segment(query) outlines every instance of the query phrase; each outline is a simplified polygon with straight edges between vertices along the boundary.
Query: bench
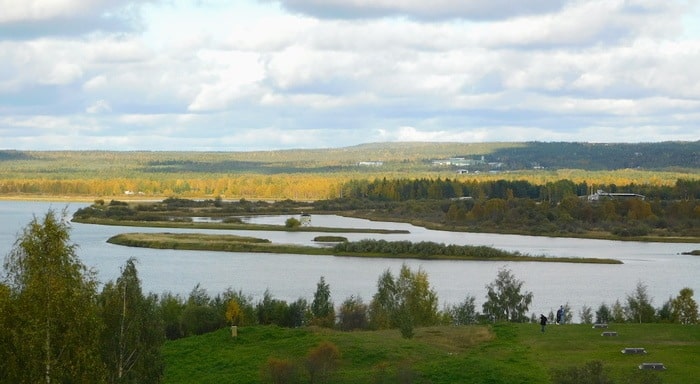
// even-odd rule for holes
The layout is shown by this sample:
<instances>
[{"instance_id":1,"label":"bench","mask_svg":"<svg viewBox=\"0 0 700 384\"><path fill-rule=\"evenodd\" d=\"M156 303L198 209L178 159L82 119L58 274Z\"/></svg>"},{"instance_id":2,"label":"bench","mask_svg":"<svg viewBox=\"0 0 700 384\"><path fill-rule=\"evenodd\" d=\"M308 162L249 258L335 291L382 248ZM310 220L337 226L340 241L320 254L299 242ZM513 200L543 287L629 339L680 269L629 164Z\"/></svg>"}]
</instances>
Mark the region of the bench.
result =
<instances>
[{"instance_id":1,"label":"bench","mask_svg":"<svg viewBox=\"0 0 700 384\"><path fill-rule=\"evenodd\" d=\"M608 324L604 323L597 323L593 325L592 328L608 328Z\"/></svg>"},{"instance_id":2,"label":"bench","mask_svg":"<svg viewBox=\"0 0 700 384\"><path fill-rule=\"evenodd\" d=\"M601 332L601 336L617 336L618 334L617 332L613 331L611 331Z\"/></svg>"},{"instance_id":3,"label":"bench","mask_svg":"<svg viewBox=\"0 0 700 384\"><path fill-rule=\"evenodd\" d=\"M645 349L646 348L624 348L621 352L624 354L645 354L647 353Z\"/></svg>"},{"instance_id":4,"label":"bench","mask_svg":"<svg viewBox=\"0 0 700 384\"><path fill-rule=\"evenodd\" d=\"M664 365L663 363L643 363L639 365L639 369L642 370L665 370L667 369Z\"/></svg>"}]
</instances>

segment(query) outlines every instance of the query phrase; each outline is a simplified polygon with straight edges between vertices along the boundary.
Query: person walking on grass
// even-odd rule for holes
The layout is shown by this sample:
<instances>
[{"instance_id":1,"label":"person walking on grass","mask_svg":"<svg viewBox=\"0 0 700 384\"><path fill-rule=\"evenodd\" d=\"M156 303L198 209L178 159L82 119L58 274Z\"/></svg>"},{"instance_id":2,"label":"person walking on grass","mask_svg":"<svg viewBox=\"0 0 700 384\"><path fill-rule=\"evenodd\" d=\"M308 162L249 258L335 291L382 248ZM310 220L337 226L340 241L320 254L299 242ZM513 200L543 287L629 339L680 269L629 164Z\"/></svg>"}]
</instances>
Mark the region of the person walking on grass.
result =
<instances>
[{"instance_id":1,"label":"person walking on grass","mask_svg":"<svg viewBox=\"0 0 700 384\"><path fill-rule=\"evenodd\" d=\"M559 325L563 323L564 310L562 305L561 305L556 314L556 324Z\"/></svg>"},{"instance_id":2,"label":"person walking on grass","mask_svg":"<svg viewBox=\"0 0 700 384\"><path fill-rule=\"evenodd\" d=\"M547 323L547 317L542 314L541 313L540 318L541 332L544 333L545 331L545 327Z\"/></svg>"}]
</instances>

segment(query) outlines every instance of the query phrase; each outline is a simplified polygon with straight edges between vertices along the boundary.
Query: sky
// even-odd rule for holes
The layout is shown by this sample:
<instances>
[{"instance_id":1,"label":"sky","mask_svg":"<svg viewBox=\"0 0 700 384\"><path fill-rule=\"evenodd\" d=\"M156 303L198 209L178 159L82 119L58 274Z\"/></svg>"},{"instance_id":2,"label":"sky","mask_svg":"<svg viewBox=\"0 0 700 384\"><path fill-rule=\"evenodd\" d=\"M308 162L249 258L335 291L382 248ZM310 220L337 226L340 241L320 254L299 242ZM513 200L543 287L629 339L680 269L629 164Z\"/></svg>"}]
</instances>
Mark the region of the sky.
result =
<instances>
[{"instance_id":1,"label":"sky","mask_svg":"<svg viewBox=\"0 0 700 384\"><path fill-rule=\"evenodd\" d=\"M423 141L468 143L538 141L645 142L700 140L700 0L353 0L0 0L0 149L35 150L74 150L239 151L342 147L374 142Z\"/></svg>"}]
</instances>

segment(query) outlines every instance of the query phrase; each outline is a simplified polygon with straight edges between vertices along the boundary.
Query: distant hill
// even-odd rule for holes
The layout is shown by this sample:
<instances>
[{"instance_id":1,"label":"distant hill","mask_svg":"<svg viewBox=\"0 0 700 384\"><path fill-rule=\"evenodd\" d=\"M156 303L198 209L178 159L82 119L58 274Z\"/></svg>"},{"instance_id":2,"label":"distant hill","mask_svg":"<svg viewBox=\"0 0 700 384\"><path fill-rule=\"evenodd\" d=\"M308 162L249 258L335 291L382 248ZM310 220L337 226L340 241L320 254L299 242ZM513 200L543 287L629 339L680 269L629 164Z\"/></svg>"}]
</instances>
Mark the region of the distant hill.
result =
<instances>
[{"instance_id":1,"label":"distant hill","mask_svg":"<svg viewBox=\"0 0 700 384\"><path fill-rule=\"evenodd\" d=\"M700 141L690 142L622 143L549 142L489 143L449 143L415 142L378 143L364 144L345 148L320 150L325 153L352 155L357 159L393 161L432 161L442 159L453 159L459 167L459 159L472 160L470 168L496 168L513 170L539 168L554 169L610 170L637 168L654 170L678 168L687 169L700 169Z\"/></svg>"},{"instance_id":2,"label":"distant hill","mask_svg":"<svg viewBox=\"0 0 700 384\"><path fill-rule=\"evenodd\" d=\"M650 169L689 168L700 168L700 141L693 142L668 142L624 144L553 142L549 143L539 142L530 142L518 147L498 149L486 157L493 161L502 162L508 169L524 169L538 166L550 169L558 169L562 168L592 170L609 170L635 168Z\"/></svg>"},{"instance_id":3,"label":"distant hill","mask_svg":"<svg viewBox=\"0 0 700 384\"><path fill-rule=\"evenodd\" d=\"M700 170L700 141L691 142L625 143L539 142L504 143L404 142L371 143L347 147L320 149L299 149L243 152L105 151L26 151L0 150L0 160L8 170L13 169L21 174L53 172L83 173L111 171L113 175L133 170L149 174L158 173L214 173L247 172L265 174L292 173L332 173L357 169L359 164L382 165L375 171L384 172L388 171L401 172L450 170L464 168L468 171L543 169L576 169L596 171L639 168L649 170ZM17 161L25 162L16 168L11 164ZM371 173L371 166L365 166L365 171Z\"/></svg>"}]
</instances>

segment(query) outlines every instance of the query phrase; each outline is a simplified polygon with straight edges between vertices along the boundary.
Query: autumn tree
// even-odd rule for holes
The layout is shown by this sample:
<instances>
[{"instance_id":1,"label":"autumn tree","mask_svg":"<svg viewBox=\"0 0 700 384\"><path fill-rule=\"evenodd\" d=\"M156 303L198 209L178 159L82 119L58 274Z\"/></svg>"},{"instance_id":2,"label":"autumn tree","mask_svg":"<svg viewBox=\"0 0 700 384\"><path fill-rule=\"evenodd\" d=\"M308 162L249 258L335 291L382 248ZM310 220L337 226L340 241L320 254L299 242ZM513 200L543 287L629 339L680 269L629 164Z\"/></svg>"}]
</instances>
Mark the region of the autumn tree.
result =
<instances>
[{"instance_id":1,"label":"autumn tree","mask_svg":"<svg viewBox=\"0 0 700 384\"><path fill-rule=\"evenodd\" d=\"M487 300L483 305L484 314L488 315L495 321L523 322L528 320L526 315L533 298L533 294L527 291L521 292L524 282L516 278L508 268L501 268L498 272L496 279L490 283L486 285L487 293Z\"/></svg>"},{"instance_id":2,"label":"autumn tree","mask_svg":"<svg viewBox=\"0 0 700 384\"><path fill-rule=\"evenodd\" d=\"M83 265L76 254L76 246L69 241L70 228L64 213L60 215L51 210L41 220L35 217L24 230L5 260L4 266L13 302L14 318L9 331L12 336L10 345L3 345L2 349L13 350L15 364L10 371L4 373L8 382L19 383L83 382L88 383L104 382L106 368L100 358L100 336L102 329L97 302L95 274Z\"/></svg>"},{"instance_id":3,"label":"autumn tree","mask_svg":"<svg viewBox=\"0 0 700 384\"><path fill-rule=\"evenodd\" d=\"M136 383L143 382L156 383L160 381L163 373L163 364L160 349L165 340L165 336L163 324L157 312L157 306L156 297L152 295L147 296L143 294L134 259L129 258L122 270L121 275L115 282L109 281L104 287L100 296L101 312L105 327L102 334L103 359L106 365L108 382L113 383Z\"/></svg>"},{"instance_id":4,"label":"autumn tree","mask_svg":"<svg viewBox=\"0 0 700 384\"><path fill-rule=\"evenodd\" d=\"M693 297L695 292L690 288L682 288L678 296L671 301L671 317L673 321L683 324L694 324L698 323L699 314L698 311L698 306Z\"/></svg>"}]
</instances>

